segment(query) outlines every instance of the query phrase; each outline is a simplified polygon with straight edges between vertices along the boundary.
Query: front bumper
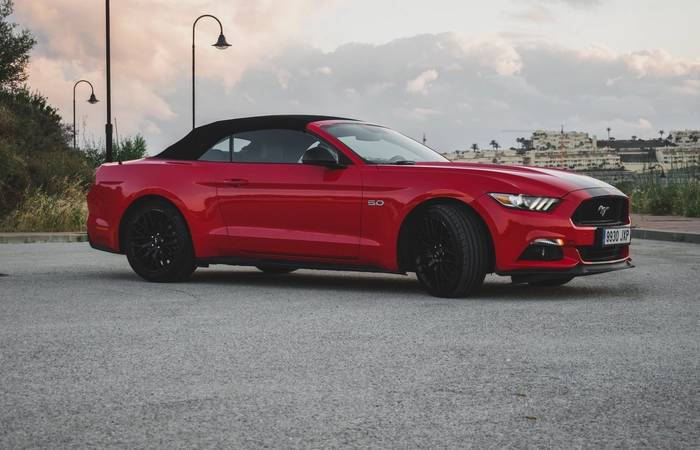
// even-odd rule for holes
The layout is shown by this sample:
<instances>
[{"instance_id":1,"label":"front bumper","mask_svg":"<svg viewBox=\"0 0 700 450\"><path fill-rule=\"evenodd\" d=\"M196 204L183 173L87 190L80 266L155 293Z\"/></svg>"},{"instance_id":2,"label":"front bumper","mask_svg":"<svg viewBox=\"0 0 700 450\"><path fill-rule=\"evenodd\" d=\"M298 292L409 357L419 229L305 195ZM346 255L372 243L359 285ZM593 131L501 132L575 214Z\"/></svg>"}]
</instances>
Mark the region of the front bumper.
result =
<instances>
[{"instance_id":1,"label":"front bumper","mask_svg":"<svg viewBox=\"0 0 700 450\"><path fill-rule=\"evenodd\" d=\"M571 218L581 203L597 197L585 190L578 190L570 193L564 197L554 211L547 213L507 209L485 194L472 203L486 221L493 238L495 254L495 263L494 272L499 275L522 276L541 275L549 277L555 276L581 276L633 267L628 244L616 246L602 247L602 229L619 226L630 226L629 213L625 212L623 222L607 225L575 225ZM557 258L542 258L548 260L534 260L522 257L527 249L537 240L545 240L559 243Z\"/></svg>"},{"instance_id":2,"label":"front bumper","mask_svg":"<svg viewBox=\"0 0 700 450\"><path fill-rule=\"evenodd\" d=\"M568 269L542 269L507 271L496 271L496 274L502 276L509 276L513 277L513 283L519 283L545 281L555 278L584 276L597 274L626 269L635 267L630 260L624 260L607 263L599 264L581 264Z\"/></svg>"}]
</instances>

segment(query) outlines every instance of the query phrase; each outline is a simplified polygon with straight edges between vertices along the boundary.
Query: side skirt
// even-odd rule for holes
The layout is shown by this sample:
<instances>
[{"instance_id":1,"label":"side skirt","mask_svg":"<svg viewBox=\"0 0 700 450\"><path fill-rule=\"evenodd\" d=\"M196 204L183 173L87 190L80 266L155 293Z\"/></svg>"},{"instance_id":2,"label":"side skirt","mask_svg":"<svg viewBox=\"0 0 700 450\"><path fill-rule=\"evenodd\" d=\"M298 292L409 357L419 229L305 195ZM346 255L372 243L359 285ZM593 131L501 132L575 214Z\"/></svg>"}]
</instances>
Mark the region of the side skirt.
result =
<instances>
[{"instance_id":1,"label":"side skirt","mask_svg":"<svg viewBox=\"0 0 700 450\"><path fill-rule=\"evenodd\" d=\"M199 258L195 261L198 267L207 267L214 264L221 264L239 266L263 266L281 268L344 271L371 272L376 273L403 274L407 273L403 271L392 271L379 267L315 262L278 260L259 258L221 257L214 257L210 258Z\"/></svg>"}]
</instances>

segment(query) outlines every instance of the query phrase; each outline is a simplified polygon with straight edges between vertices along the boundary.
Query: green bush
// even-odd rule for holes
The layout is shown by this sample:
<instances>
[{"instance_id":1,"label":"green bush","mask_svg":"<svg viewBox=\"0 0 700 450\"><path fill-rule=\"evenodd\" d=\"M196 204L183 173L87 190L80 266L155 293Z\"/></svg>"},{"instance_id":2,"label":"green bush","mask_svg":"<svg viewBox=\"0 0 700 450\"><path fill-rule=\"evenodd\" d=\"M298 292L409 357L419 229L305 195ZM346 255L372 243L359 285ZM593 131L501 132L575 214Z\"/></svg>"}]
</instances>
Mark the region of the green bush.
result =
<instances>
[{"instance_id":1,"label":"green bush","mask_svg":"<svg viewBox=\"0 0 700 450\"><path fill-rule=\"evenodd\" d=\"M691 180L684 183L675 183L667 186L655 185L640 187L629 183L624 186L618 184L617 187L627 194L630 198L631 202L631 212L656 215L672 215L690 217L700 217L700 182L697 180Z\"/></svg>"},{"instance_id":2,"label":"green bush","mask_svg":"<svg viewBox=\"0 0 700 450\"><path fill-rule=\"evenodd\" d=\"M134 136L128 136L117 141L113 147L113 157L114 161L124 161L140 159L147 156L147 145L145 140L142 135L138 134ZM106 161L106 150L102 141L97 145L94 140L83 140L84 147L83 154L86 161L89 166L95 169Z\"/></svg>"}]
</instances>

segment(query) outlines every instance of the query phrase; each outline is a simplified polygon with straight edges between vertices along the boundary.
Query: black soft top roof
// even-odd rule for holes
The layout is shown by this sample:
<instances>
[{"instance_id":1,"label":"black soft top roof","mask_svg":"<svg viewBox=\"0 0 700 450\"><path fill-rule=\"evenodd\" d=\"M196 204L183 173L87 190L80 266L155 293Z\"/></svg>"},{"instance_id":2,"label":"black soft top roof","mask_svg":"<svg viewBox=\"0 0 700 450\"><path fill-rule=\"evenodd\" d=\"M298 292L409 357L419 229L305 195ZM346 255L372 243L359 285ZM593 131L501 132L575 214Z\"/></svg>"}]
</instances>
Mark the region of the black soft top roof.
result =
<instances>
[{"instance_id":1,"label":"black soft top roof","mask_svg":"<svg viewBox=\"0 0 700 450\"><path fill-rule=\"evenodd\" d=\"M224 120L211 123L195 128L179 141L173 144L160 153L154 156L154 158L177 160L196 160L219 141L227 136L238 133L268 129L280 129L304 131L309 123L326 120L353 120L339 117L315 115L272 115L266 116L252 117Z\"/></svg>"}]
</instances>

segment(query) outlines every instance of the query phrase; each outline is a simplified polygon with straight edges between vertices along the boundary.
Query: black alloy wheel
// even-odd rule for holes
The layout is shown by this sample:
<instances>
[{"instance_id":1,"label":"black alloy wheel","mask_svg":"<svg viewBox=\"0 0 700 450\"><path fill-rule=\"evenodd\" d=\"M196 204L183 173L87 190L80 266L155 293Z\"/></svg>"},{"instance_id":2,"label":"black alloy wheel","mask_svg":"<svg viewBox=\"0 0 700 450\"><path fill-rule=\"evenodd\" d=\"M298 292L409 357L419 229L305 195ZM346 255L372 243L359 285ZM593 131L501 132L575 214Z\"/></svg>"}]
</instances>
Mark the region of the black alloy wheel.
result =
<instances>
[{"instance_id":1,"label":"black alloy wheel","mask_svg":"<svg viewBox=\"0 0 700 450\"><path fill-rule=\"evenodd\" d=\"M450 205L437 205L428 208L417 224L413 242L413 253L417 278L429 294L439 297L459 297L468 295L481 286L486 275L487 241L483 227L472 212Z\"/></svg>"},{"instance_id":2,"label":"black alloy wheel","mask_svg":"<svg viewBox=\"0 0 700 450\"><path fill-rule=\"evenodd\" d=\"M140 206L131 216L127 225L125 242L127 259L133 270L141 277L148 281L161 282L179 281L188 277L196 268L194 252L188 228L184 219L176 208L164 202L153 201Z\"/></svg>"}]
</instances>

